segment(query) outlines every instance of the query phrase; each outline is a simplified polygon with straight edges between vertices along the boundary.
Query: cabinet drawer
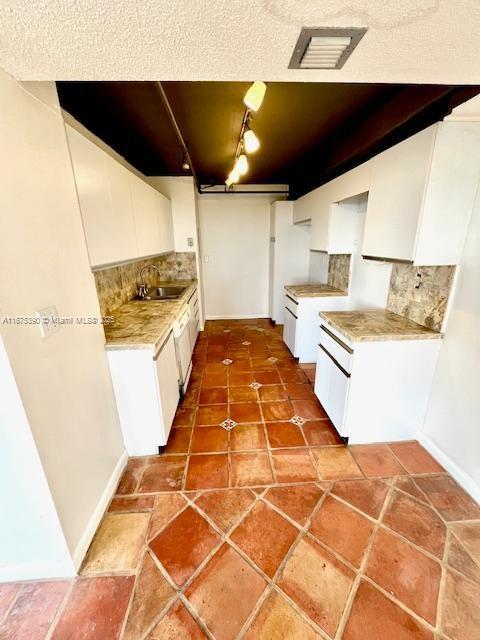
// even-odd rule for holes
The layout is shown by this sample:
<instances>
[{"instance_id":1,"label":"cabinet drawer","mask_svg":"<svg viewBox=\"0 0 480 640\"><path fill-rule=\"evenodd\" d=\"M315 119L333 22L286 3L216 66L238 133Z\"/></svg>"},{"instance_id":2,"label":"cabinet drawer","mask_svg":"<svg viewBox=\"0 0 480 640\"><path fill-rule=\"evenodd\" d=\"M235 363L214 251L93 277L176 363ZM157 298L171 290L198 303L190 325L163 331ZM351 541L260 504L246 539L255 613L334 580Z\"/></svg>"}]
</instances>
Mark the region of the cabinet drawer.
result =
<instances>
[{"instance_id":1,"label":"cabinet drawer","mask_svg":"<svg viewBox=\"0 0 480 640\"><path fill-rule=\"evenodd\" d=\"M348 373L350 373L351 369L353 354L353 350L348 345L344 343L323 324L320 327L320 343L328 352L331 356L338 364L342 368Z\"/></svg>"},{"instance_id":2,"label":"cabinet drawer","mask_svg":"<svg viewBox=\"0 0 480 640\"><path fill-rule=\"evenodd\" d=\"M285 299L285 308L289 310L295 317L296 318L298 318L298 302L297 302L292 298L286 294Z\"/></svg>"}]
</instances>

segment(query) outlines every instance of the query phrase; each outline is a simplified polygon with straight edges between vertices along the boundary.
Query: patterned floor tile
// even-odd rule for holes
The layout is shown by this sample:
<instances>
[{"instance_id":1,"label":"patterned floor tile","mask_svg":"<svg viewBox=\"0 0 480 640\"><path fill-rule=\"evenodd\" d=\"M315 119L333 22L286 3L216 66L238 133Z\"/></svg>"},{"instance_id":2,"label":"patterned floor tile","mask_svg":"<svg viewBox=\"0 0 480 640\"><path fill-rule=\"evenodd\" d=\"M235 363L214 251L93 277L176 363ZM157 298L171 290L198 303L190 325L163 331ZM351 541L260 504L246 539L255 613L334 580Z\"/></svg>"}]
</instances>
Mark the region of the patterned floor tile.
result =
<instances>
[{"instance_id":1,"label":"patterned floor tile","mask_svg":"<svg viewBox=\"0 0 480 640\"><path fill-rule=\"evenodd\" d=\"M480 638L480 585L453 572L448 572L446 584L442 630L447 636L453 640L471 640Z\"/></svg>"},{"instance_id":2,"label":"patterned floor tile","mask_svg":"<svg viewBox=\"0 0 480 640\"><path fill-rule=\"evenodd\" d=\"M215 426L213 427L208 427L194 428L191 449L191 453L228 452L228 432L219 426Z\"/></svg>"},{"instance_id":3,"label":"patterned floor tile","mask_svg":"<svg viewBox=\"0 0 480 640\"><path fill-rule=\"evenodd\" d=\"M107 577L85 578L76 581L71 592L52 636L52 640L104 640L118 638L124 619L130 599L135 580L135 576L111 576Z\"/></svg>"},{"instance_id":4,"label":"patterned floor tile","mask_svg":"<svg viewBox=\"0 0 480 640\"><path fill-rule=\"evenodd\" d=\"M195 414L195 410L194 408L182 406L178 408L174 419L173 426L177 427L184 426L192 426L194 421Z\"/></svg>"},{"instance_id":5,"label":"patterned floor tile","mask_svg":"<svg viewBox=\"0 0 480 640\"><path fill-rule=\"evenodd\" d=\"M208 628L217 640L232 640L236 638L266 586L265 580L229 545L225 544L210 560L186 591L186 596L199 616L204 620Z\"/></svg>"},{"instance_id":6,"label":"patterned floor tile","mask_svg":"<svg viewBox=\"0 0 480 640\"><path fill-rule=\"evenodd\" d=\"M343 635L342 640L370 640L384 638L390 640L433 640L433 633L417 621L397 605L390 600L374 587L366 582L362 581L355 597L350 615Z\"/></svg>"},{"instance_id":7,"label":"patterned floor tile","mask_svg":"<svg viewBox=\"0 0 480 640\"><path fill-rule=\"evenodd\" d=\"M148 637L148 640L205 640L207 637L203 631L183 604L179 601L171 607L168 612L156 626Z\"/></svg>"},{"instance_id":8,"label":"patterned floor tile","mask_svg":"<svg viewBox=\"0 0 480 640\"><path fill-rule=\"evenodd\" d=\"M152 459L153 461L147 464L144 471L138 487L138 492L143 493L151 493L165 491L177 491L181 489L185 466L187 459L185 456L177 455L164 455Z\"/></svg>"},{"instance_id":9,"label":"patterned floor tile","mask_svg":"<svg viewBox=\"0 0 480 640\"><path fill-rule=\"evenodd\" d=\"M210 517L219 528L226 532L241 518L254 501L255 495L248 489L229 489L231 490L208 491L202 494L197 500L195 504Z\"/></svg>"},{"instance_id":10,"label":"patterned floor tile","mask_svg":"<svg viewBox=\"0 0 480 640\"><path fill-rule=\"evenodd\" d=\"M445 525L431 508L403 494L396 492L384 515L383 521L386 525L406 538L440 558L443 556L446 533Z\"/></svg>"},{"instance_id":11,"label":"patterned floor tile","mask_svg":"<svg viewBox=\"0 0 480 640\"><path fill-rule=\"evenodd\" d=\"M240 423L258 423L262 418L260 411L259 403L256 402L252 403L239 403L230 405L230 416L235 422Z\"/></svg>"},{"instance_id":12,"label":"patterned floor tile","mask_svg":"<svg viewBox=\"0 0 480 640\"><path fill-rule=\"evenodd\" d=\"M478 565L480 565L480 522L474 523L462 523L454 525L452 529L455 535Z\"/></svg>"},{"instance_id":13,"label":"patterned floor tile","mask_svg":"<svg viewBox=\"0 0 480 640\"><path fill-rule=\"evenodd\" d=\"M312 481L318 479L318 475L309 452L307 449L295 448L297 449L277 449L272 452L272 459L276 478L278 483Z\"/></svg>"},{"instance_id":14,"label":"patterned floor tile","mask_svg":"<svg viewBox=\"0 0 480 640\"><path fill-rule=\"evenodd\" d=\"M480 508L468 494L451 478L445 475L416 478L415 482L426 495L432 504L439 512L446 521L471 520L480 519Z\"/></svg>"},{"instance_id":15,"label":"patterned floor tile","mask_svg":"<svg viewBox=\"0 0 480 640\"><path fill-rule=\"evenodd\" d=\"M354 573L316 542L308 538L303 538L299 543L288 560L278 581L279 587L315 622L331 637L335 636L354 578Z\"/></svg>"},{"instance_id":16,"label":"patterned floor tile","mask_svg":"<svg viewBox=\"0 0 480 640\"><path fill-rule=\"evenodd\" d=\"M46 582L25 584L21 590L7 616L0 628L0 639L5 640L44 640L51 625L65 597L70 585L68 581L50 581ZM8 593L7 601L11 599L12 593Z\"/></svg>"},{"instance_id":17,"label":"patterned floor tile","mask_svg":"<svg viewBox=\"0 0 480 640\"><path fill-rule=\"evenodd\" d=\"M221 538L208 523L193 508L189 507L177 516L163 531L150 542L150 547L155 555L165 568L177 585L181 586L188 580L201 563L219 542Z\"/></svg>"},{"instance_id":18,"label":"patterned floor tile","mask_svg":"<svg viewBox=\"0 0 480 640\"><path fill-rule=\"evenodd\" d=\"M199 406L194 423L198 426L217 426L228 417L228 407L227 403L222 405L205 405Z\"/></svg>"},{"instance_id":19,"label":"patterned floor tile","mask_svg":"<svg viewBox=\"0 0 480 640\"><path fill-rule=\"evenodd\" d=\"M305 485L289 487L274 487L268 490L265 496L266 500L277 507L287 515L304 527L307 520L316 506L319 500L324 494L322 490L314 484L309 485Z\"/></svg>"},{"instance_id":20,"label":"patterned floor tile","mask_svg":"<svg viewBox=\"0 0 480 640\"><path fill-rule=\"evenodd\" d=\"M231 472L232 474L231 483L233 487L246 486L267 485L273 483L273 478L269 458L267 453L258 452L254 453L231 453Z\"/></svg>"},{"instance_id":21,"label":"patterned floor tile","mask_svg":"<svg viewBox=\"0 0 480 640\"><path fill-rule=\"evenodd\" d=\"M298 446L305 447L306 445L302 430L301 428L289 422L273 422L266 425L267 434L270 447L275 448L296 447Z\"/></svg>"},{"instance_id":22,"label":"patterned floor tile","mask_svg":"<svg viewBox=\"0 0 480 640\"><path fill-rule=\"evenodd\" d=\"M178 493L172 493L170 494L159 495L155 497L155 502L150 521L147 539L151 539L153 537L187 504L185 498Z\"/></svg>"},{"instance_id":23,"label":"patterned floor tile","mask_svg":"<svg viewBox=\"0 0 480 640\"><path fill-rule=\"evenodd\" d=\"M168 454L170 453L177 454L188 453L190 443L192 428L190 427L172 427L165 452Z\"/></svg>"},{"instance_id":24,"label":"patterned floor tile","mask_svg":"<svg viewBox=\"0 0 480 640\"><path fill-rule=\"evenodd\" d=\"M134 594L122 640L137 640L145 635L145 634L158 617L169 601L174 596L175 592L162 574L149 554L146 552L140 572L136 580Z\"/></svg>"},{"instance_id":25,"label":"patterned floor tile","mask_svg":"<svg viewBox=\"0 0 480 640\"><path fill-rule=\"evenodd\" d=\"M230 403L239 403L258 402L258 398L256 390L250 386L234 386L229 388L228 392L229 394L229 399Z\"/></svg>"},{"instance_id":26,"label":"patterned floor tile","mask_svg":"<svg viewBox=\"0 0 480 640\"><path fill-rule=\"evenodd\" d=\"M257 616L245 636L245 640L290 640L319 640L323 637L310 626L302 617L287 601L284 597L277 592L272 591L263 604Z\"/></svg>"},{"instance_id":27,"label":"patterned floor tile","mask_svg":"<svg viewBox=\"0 0 480 640\"><path fill-rule=\"evenodd\" d=\"M228 456L225 454L202 454L200 455L191 455L189 462L185 485L185 490L223 488L228 487Z\"/></svg>"},{"instance_id":28,"label":"patterned floor tile","mask_svg":"<svg viewBox=\"0 0 480 640\"><path fill-rule=\"evenodd\" d=\"M316 421L309 421L303 425L303 431L308 444L311 446L323 446L328 445L343 444L342 440L334 428L330 420L320 420Z\"/></svg>"},{"instance_id":29,"label":"patterned floor tile","mask_svg":"<svg viewBox=\"0 0 480 640\"><path fill-rule=\"evenodd\" d=\"M270 577L274 575L298 534L298 530L284 518L275 511L262 502L257 502L251 511L230 536L231 540L236 544Z\"/></svg>"},{"instance_id":30,"label":"patterned floor tile","mask_svg":"<svg viewBox=\"0 0 480 640\"><path fill-rule=\"evenodd\" d=\"M200 392L198 404L201 405L226 404L228 401L228 389L225 387L216 388L215 387L211 388L202 388Z\"/></svg>"},{"instance_id":31,"label":"patterned floor tile","mask_svg":"<svg viewBox=\"0 0 480 640\"><path fill-rule=\"evenodd\" d=\"M381 480L375 479L369 479L367 480L347 480L335 482L332 489L332 493L359 509L366 514L376 519L380 516L380 513L385 501L389 488L387 484Z\"/></svg>"},{"instance_id":32,"label":"patterned floor tile","mask_svg":"<svg viewBox=\"0 0 480 640\"><path fill-rule=\"evenodd\" d=\"M389 445L391 449L402 465L410 474L434 473L443 471L443 467L415 440L410 442L403 442L393 443Z\"/></svg>"},{"instance_id":33,"label":"patterned floor tile","mask_svg":"<svg viewBox=\"0 0 480 640\"><path fill-rule=\"evenodd\" d=\"M230 451L247 451L265 449L267 445L263 425L259 424L239 424L230 433Z\"/></svg>"},{"instance_id":34,"label":"patterned floor tile","mask_svg":"<svg viewBox=\"0 0 480 640\"><path fill-rule=\"evenodd\" d=\"M437 604L442 571L440 564L427 556L402 539L385 530L378 530L367 564L366 574L380 586L400 600L410 609L435 627L436 622Z\"/></svg>"},{"instance_id":35,"label":"patterned floor tile","mask_svg":"<svg viewBox=\"0 0 480 640\"><path fill-rule=\"evenodd\" d=\"M82 575L108 572L125 571L134 571L139 562L145 539L150 518L150 513L135 513L115 514L107 513L104 517L91 544L81 570Z\"/></svg>"},{"instance_id":36,"label":"patterned floor tile","mask_svg":"<svg viewBox=\"0 0 480 640\"><path fill-rule=\"evenodd\" d=\"M261 403L262 414L266 422L270 422L287 421L291 419L294 414L290 401L281 401L277 402L265 402Z\"/></svg>"},{"instance_id":37,"label":"patterned floor tile","mask_svg":"<svg viewBox=\"0 0 480 640\"><path fill-rule=\"evenodd\" d=\"M311 399L303 399L293 400L292 402L295 414L299 415L308 420L312 420L327 419L328 417L324 410L316 398Z\"/></svg>"},{"instance_id":38,"label":"patterned floor tile","mask_svg":"<svg viewBox=\"0 0 480 640\"><path fill-rule=\"evenodd\" d=\"M109 506L108 511L111 512L121 513L138 512L151 511L154 505L155 497L153 496L143 496L139 497L119 497L113 498Z\"/></svg>"},{"instance_id":39,"label":"patterned floor tile","mask_svg":"<svg viewBox=\"0 0 480 640\"><path fill-rule=\"evenodd\" d=\"M404 469L392 453L387 445L356 445L351 447L351 451L357 463L363 472L368 477L383 477L394 476L405 473Z\"/></svg>"},{"instance_id":40,"label":"patterned floor tile","mask_svg":"<svg viewBox=\"0 0 480 640\"><path fill-rule=\"evenodd\" d=\"M259 389L258 393L261 402L266 402L286 400L288 399L288 396L284 386L282 385L265 385Z\"/></svg>"},{"instance_id":41,"label":"patterned floor tile","mask_svg":"<svg viewBox=\"0 0 480 640\"><path fill-rule=\"evenodd\" d=\"M327 480L331 480L363 477L361 472L350 452L346 447L327 447L325 448L315 448L311 450L313 454L322 479Z\"/></svg>"},{"instance_id":42,"label":"patterned floor tile","mask_svg":"<svg viewBox=\"0 0 480 640\"><path fill-rule=\"evenodd\" d=\"M478 565L459 540L453 534L449 550L448 561L449 566L455 569L465 576L478 583L480 583L480 566Z\"/></svg>"},{"instance_id":43,"label":"patterned floor tile","mask_svg":"<svg viewBox=\"0 0 480 640\"><path fill-rule=\"evenodd\" d=\"M428 500L425 495L418 487L412 479L408 476L400 476L395 479L394 484L398 489L428 504Z\"/></svg>"},{"instance_id":44,"label":"patterned floor tile","mask_svg":"<svg viewBox=\"0 0 480 640\"><path fill-rule=\"evenodd\" d=\"M373 531L373 524L365 517L350 507L330 496L327 496L311 522L310 531L316 538L334 550L356 567L360 567Z\"/></svg>"}]
</instances>

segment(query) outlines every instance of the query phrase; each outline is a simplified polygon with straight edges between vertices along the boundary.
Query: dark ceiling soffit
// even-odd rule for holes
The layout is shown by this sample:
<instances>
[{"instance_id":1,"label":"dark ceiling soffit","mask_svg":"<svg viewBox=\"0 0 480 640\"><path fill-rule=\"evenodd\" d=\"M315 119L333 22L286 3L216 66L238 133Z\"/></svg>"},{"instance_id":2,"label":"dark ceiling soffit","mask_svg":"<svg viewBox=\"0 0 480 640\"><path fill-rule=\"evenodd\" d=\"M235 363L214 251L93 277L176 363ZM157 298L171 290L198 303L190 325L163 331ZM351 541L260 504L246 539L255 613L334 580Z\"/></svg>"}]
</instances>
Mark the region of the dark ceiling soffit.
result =
<instances>
[{"instance_id":1,"label":"dark ceiling soffit","mask_svg":"<svg viewBox=\"0 0 480 640\"><path fill-rule=\"evenodd\" d=\"M320 148L310 153L308 162L302 159L303 166L312 166L316 169L297 176L290 181L291 198L295 199L337 177L404 139L440 120L450 113L455 106L480 93L480 87L461 88L425 86L410 93L408 88L404 88L379 109L375 111L361 123L356 122L339 138L323 142ZM325 156L325 148L332 150ZM318 157L323 159L320 167Z\"/></svg>"},{"instance_id":2,"label":"dark ceiling soffit","mask_svg":"<svg viewBox=\"0 0 480 640\"><path fill-rule=\"evenodd\" d=\"M180 145L190 166L190 170L194 179L198 193L201 194L231 194L254 194L258 195L263 194L275 194L289 196L289 190L282 191L266 190L259 191L257 190L230 190L225 186L224 191L217 191L209 190L207 185L202 185L199 180L198 175L195 170L187 145L184 139L170 103L161 82L156 80L155 86L160 97L163 103Z\"/></svg>"}]
</instances>

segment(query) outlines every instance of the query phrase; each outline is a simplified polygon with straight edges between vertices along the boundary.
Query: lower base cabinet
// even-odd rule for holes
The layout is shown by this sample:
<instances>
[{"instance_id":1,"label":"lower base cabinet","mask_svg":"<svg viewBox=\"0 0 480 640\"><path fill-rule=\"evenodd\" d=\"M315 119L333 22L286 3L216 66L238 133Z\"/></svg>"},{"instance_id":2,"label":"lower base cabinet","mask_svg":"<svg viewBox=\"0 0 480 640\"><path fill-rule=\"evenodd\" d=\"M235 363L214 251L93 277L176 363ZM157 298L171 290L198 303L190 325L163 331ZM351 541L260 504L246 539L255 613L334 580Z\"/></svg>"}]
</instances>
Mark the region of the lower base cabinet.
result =
<instances>
[{"instance_id":1,"label":"lower base cabinet","mask_svg":"<svg viewBox=\"0 0 480 640\"><path fill-rule=\"evenodd\" d=\"M112 349L107 352L119 417L127 451L130 456L152 455L159 454L159 448L166 446L179 400L179 379L173 334L171 331L161 346L155 351L151 349Z\"/></svg>"},{"instance_id":2,"label":"lower base cabinet","mask_svg":"<svg viewBox=\"0 0 480 640\"><path fill-rule=\"evenodd\" d=\"M340 334L322 324L318 349L315 383L315 393L339 434L351 444L356 444L415 439L422 427L441 343L440 339L358 342L350 343Z\"/></svg>"}]
</instances>

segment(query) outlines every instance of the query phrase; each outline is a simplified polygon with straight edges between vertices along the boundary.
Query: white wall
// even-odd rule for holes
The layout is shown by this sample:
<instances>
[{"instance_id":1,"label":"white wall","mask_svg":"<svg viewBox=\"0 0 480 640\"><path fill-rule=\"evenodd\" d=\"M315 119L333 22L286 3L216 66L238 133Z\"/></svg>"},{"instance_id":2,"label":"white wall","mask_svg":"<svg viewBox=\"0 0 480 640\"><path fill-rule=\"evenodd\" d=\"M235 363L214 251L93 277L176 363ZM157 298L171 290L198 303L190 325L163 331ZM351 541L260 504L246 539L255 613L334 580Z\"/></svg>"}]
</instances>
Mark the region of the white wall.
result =
<instances>
[{"instance_id":1,"label":"white wall","mask_svg":"<svg viewBox=\"0 0 480 640\"><path fill-rule=\"evenodd\" d=\"M56 577L72 575L75 571L32 435L3 342L0 337L0 431L0 511L2 518L0 529L0 582L40 577Z\"/></svg>"},{"instance_id":2,"label":"white wall","mask_svg":"<svg viewBox=\"0 0 480 640\"><path fill-rule=\"evenodd\" d=\"M270 202L279 197L271 196L227 195L209 196L201 195L198 200L202 265L206 318L251 318L268 316L269 242Z\"/></svg>"},{"instance_id":3,"label":"white wall","mask_svg":"<svg viewBox=\"0 0 480 640\"><path fill-rule=\"evenodd\" d=\"M0 93L2 97L0 116L0 167L2 178L0 193L0 298L3 316L35 316L35 311L54 304L60 316L99 316L100 312L93 278L90 269L62 116L57 103L52 103L53 86L47 104L33 96L7 75L0 71ZM37 325L2 325L1 333L26 413L68 546L76 562L80 561L90 541L124 463L124 449L104 347L104 334L101 326L65 326L47 339L42 339Z\"/></svg>"},{"instance_id":4,"label":"white wall","mask_svg":"<svg viewBox=\"0 0 480 640\"><path fill-rule=\"evenodd\" d=\"M474 205L462 258L458 269L456 285L435 375L423 430L419 438L455 478L480 502L480 294L480 190Z\"/></svg>"}]
</instances>

